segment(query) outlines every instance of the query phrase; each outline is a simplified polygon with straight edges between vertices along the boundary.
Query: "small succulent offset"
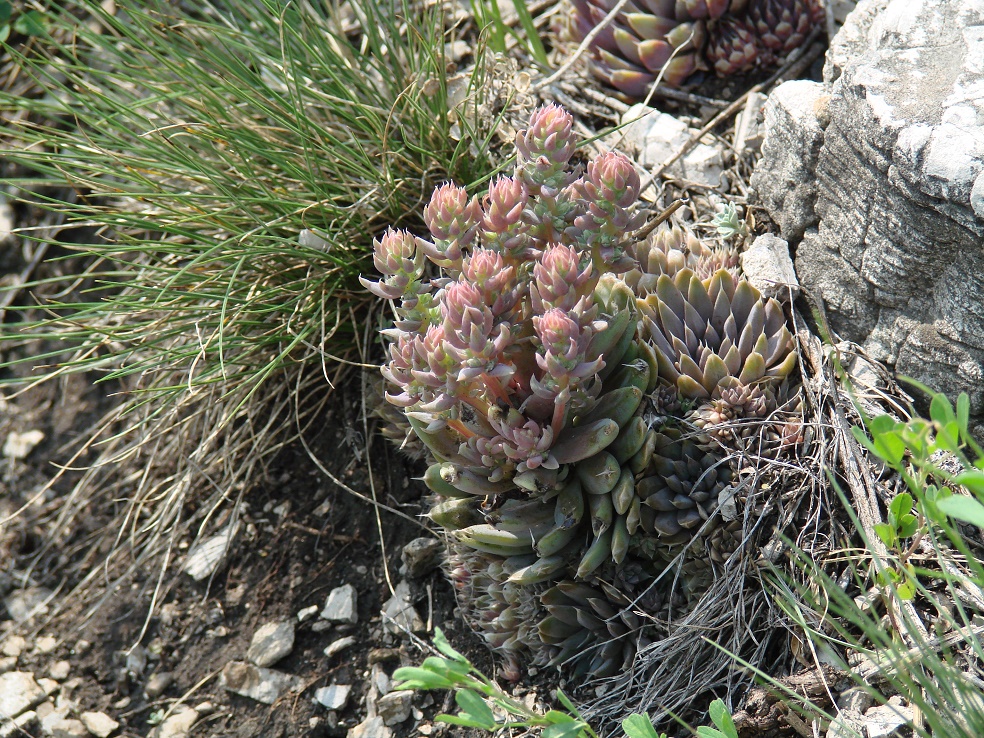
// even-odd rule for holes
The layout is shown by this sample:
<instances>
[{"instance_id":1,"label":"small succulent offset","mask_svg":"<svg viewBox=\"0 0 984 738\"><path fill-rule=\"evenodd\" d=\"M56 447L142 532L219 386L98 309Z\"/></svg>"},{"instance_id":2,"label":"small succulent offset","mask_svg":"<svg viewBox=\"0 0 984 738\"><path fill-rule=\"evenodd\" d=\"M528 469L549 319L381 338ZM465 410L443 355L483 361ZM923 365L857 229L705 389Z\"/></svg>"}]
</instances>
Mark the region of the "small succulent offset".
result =
<instances>
[{"instance_id":1,"label":"small succulent offset","mask_svg":"<svg viewBox=\"0 0 984 738\"><path fill-rule=\"evenodd\" d=\"M693 602L742 543L741 521L718 510L734 494L728 447L739 448L754 434L777 454L788 448L797 395L793 378L796 356L781 305L764 297L740 276L736 251L703 243L687 230L667 227L635 240L645 214L635 210L641 182L631 161L614 151L598 155L581 170L570 165L575 149L571 115L555 104L538 109L516 139L516 171L493 181L481 199L450 183L437 188L424 212L429 239L391 229L376 244L374 262L383 279L363 282L374 294L394 302L397 318L387 331L390 358L383 368L389 403L403 410L406 428L424 447L430 464L423 479L435 496L430 517L448 533L449 574L471 623L506 660L505 675L517 677L522 660L573 665L600 677L626 667L648 637L646 619L637 614ZM673 566L679 574L658 579Z\"/></svg>"},{"instance_id":2,"label":"small succulent offset","mask_svg":"<svg viewBox=\"0 0 984 738\"><path fill-rule=\"evenodd\" d=\"M773 64L803 44L812 30L822 24L824 15L820 0L629 0L611 22L601 30L592 42L592 69L596 76L630 97L642 98L661 74L664 85L682 86L695 72L706 70L722 77ZM617 0L571 0L574 8L564 33L579 43L597 27L617 4Z\"/></svg>"}]
</instances>

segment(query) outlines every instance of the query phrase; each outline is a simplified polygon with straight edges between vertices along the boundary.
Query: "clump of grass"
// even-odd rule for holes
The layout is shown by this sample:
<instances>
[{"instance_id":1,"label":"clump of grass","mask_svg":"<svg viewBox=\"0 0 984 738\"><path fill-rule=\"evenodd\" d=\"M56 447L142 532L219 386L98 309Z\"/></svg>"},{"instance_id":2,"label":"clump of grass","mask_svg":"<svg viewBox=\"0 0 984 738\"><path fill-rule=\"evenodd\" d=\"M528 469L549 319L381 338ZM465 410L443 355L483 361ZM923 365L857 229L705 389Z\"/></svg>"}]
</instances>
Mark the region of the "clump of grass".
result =
<instances>
[{"instance_id":1,"label":"clump of grass","mask_svg":"<svg viewBox=\"0 0 984 738\"><path fill-rule=\"evenodd\" d=\"M7 47L0 62L19 87L0 93L0 116L8 159L23 175L9 181L24 199L61 212L67 227L53 244L77 259L67 277L16 285L21 294L55 294L40 305L14 301L0 330L0 349L41 344L46 350L16 359L36 366L30 381L47 381L66 373L96 372L100 380L118 380L128 392L124 403L104 419L98 462L87 471L60 512L62 529L99 486L125 494L119 540L157 556L193 521L203 528L221 500L234 497L269 455L319 411L330 387L366 346L359 335L372 303L356 278L370 266L373 235L417 212L423 195L446 177L470 184L475 172L488 172L488 142L462 110L449 107L441 9L404 0L282 3L269 0L185 6L163 0L121 0L112 14L93 0L75 0L48 14L47 31L19 50ZM182 504L205 487L213 493L187 521L182 519ZM73 244L73 225L96 235ZM73 191L70 200L52 195L53 186ZM34 95L23 96L23 80L32 79Z\"/></svg>"}]
</instances>

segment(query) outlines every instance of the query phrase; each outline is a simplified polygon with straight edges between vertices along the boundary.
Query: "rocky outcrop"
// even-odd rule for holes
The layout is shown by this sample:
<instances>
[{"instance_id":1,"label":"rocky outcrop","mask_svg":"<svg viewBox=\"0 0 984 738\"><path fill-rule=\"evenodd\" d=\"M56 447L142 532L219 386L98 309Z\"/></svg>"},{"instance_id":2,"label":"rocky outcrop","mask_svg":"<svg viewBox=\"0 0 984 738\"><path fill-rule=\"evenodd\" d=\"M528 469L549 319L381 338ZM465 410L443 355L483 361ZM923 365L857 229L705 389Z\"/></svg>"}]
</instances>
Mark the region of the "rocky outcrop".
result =
<instances>
[{"instance_id":1,"label":"rocky outcrop","mask_svg":"<svg viewBox=\"0 0 984 738\"><path fill-rule=\"evenodd\" d=\"M795 241L797 275L804 289L823 298L834 330L898 370L950 395L967 390L978 423L984 418L984 5L978 0L862 0L831 44L822 83L796 82L783 84L772 94L766 110L767 129L762 160L752 180L760 199L787 239Z\"/></svg>"}]
</instances>

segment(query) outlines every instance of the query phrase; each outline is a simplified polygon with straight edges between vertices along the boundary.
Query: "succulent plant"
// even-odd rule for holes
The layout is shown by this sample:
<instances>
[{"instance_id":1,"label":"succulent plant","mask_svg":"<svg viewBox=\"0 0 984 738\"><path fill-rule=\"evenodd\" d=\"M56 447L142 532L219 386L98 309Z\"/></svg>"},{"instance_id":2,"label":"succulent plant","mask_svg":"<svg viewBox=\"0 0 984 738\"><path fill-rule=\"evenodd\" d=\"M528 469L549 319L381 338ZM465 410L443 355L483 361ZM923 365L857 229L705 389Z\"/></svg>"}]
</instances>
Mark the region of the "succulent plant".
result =
<instances>
[{"instance_id":1,"label":"succulent plant","mask_svg":"<svg viewBox=\"0 0 984 738\"><path fill-rule=\"evenodd\" d=\"M591 67L595 75L631 98L642 98L660 76L663 84L675 87L683 85L698 70L711 70L720 76L748 71L757 66L770 65L802 44L813 29L823 22L823 10L819 0L629 0L607 26L603 27L593 39ZM615 0L571 0L573 9L563 33L579 43L597 28L616 4Z\"/></svg>"},{"instance_id":2,"label":"succulent plant","mask_svg":"<svg viewBox=\"0 0 984 738\"><path fill-rule=\"evenodd\" d=\"M383 278L365 285L396 308L395 326L383 332L389 342L386 400L400 411L429 457L424 482L435 496L429 517L447 533L450 574L470 623L507 660L506 675L516 675L524 657L540 663L567 663L596 675L616 672L629 662L650 626L637 608L694 602L742 540L741 521L725 520L719 508L734 475L726 448L736 439L753 439L749 424L767 421L772 445L789 442L796 393L791 378L796 357L781 305L765 298L739 275L736 251L703 243L689 230L665 227L635 242L643 216L634 210L641 183L630 161L616 153L600 154L579 171L570 165L574 144L570 116L556 105L539 109L517 137L517 164L513 176L496 179L481 200L450 184L438 187L424 213L430 239L392 230L377 241L375 263ZM720 3L681 3L681 9L711 17L724 12ZM672 564L676 576L660 578Z\"/></svg>"}]
</instances>

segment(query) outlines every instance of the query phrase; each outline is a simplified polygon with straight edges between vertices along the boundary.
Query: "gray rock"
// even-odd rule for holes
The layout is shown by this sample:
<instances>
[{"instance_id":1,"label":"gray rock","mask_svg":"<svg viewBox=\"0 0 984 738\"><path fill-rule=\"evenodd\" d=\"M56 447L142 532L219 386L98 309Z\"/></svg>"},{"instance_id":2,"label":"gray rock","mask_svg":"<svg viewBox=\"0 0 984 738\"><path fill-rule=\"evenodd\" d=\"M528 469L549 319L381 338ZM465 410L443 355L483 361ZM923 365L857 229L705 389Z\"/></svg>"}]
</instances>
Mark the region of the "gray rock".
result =
<instances>
[{"instance_id":1,"label":"gray rock","mask_svg":"<svg viewBox=\"0 0 984 738\"><path fill-rule=\"evenodd\" d=\"M323 652L325 656L329 657L334 655L353 645L357 642L356 638L352 636L345 636L334 641L325 648Z\"/></svg>"},{"instance_id":2,"label":"gray rock","mask_svg":"<svg viewBox=\"0 0 984 738\"><path fill-rule=\"evenodd\" d=\"M196 581L201 581L210 577L218 570L231 546L238 530L238 523L231 523L217 534L197 543L190 551L183 566L184 571Z\"/></svg>"},{"instance_id":3,"label":"gray rock","mask_svg":"<svg viewBox=\"0 0 984 738\"><path fill-rule=\"evenodd\" d=\"M83 712L80 716L81 721L89 732L98 738L107 738L119 728L119 723L104 713L100 712Z\"/></svg>"},{"instance_id":4,"label":"gray rock","mask_svg":"<svg viewBox=\"0 0 984 738\"><path fill-rule=\"evenodd\" d=\"M61 719L51 725L51 735L55 738L86 738L89 734L83 723L77 719Z\"/></svg>"},{"instance_id":5,"label":"gray rock","mask_svg":"<svg viewBox=\"0 0 984 738\"><path fill-rule=\"evenodd\" d=\"M166 718L152 733L153 738L187 738L191 730L199 716L196 710L188 708L175 713Z\"/></svg>"},{"instance_id":6,"label":"gray rock","mask_svg":"<svg viewBox=\"0 0 984 738\"><path fill-rule=\"evenodd\" d=\"M297 616L298 622L304 622L318 614L320 608L316 605L312 605L312 606L298 610Z\"/></svg>"},{"instance_id":7,"label":"gray rock","mask_svg":"<svg viewBox=\"0 0 984 738\"><path fill-rule=\"evenodd\" d=\"M741 253L741 265L744 275L754 287L768 297L794 299L799 293L799 285L790 255L787 241L769 234L764 234L757 237L747 251Z\"/></svg>"},{"instance_id":8,"label":"gray rock","mask_svg":"<svg viewBox=\"0 0 984 738\"><path fill-rule=\"evenodd\" d=\"M0 658L0 674L12 671L16 668L18 659L14 655L9 657L4 657Z\"/></svg>"},{"instance_id":9,"label":"gray rock","mask_svg":"<svg viewBox=\"0 0 984 738\"><path fill-rule=\"evenodd\" d=\"M323 706L329 710L338 710L345 706L351 693L352 687L348 685L333 684L326 687L320 688L315 692L315 699Z\"/></svg>"},{"instance_id":10,"label":"gray rock","mask_svg":"<svg viewBox=\"0 0 984 738\"><path fill-rule=\"evenodd\" d=\"M42 688L35 680L33 674L26 672L8 672L0 675L0 715L10 718L15 718L22 713L40 704L47 696Z\"/></svg>"},{"instance_id":11,"label":"gray rock","mask_svg":"<svg viewBox=\"0 0 984 738\"><path fill-rule=\"evenodd\" d=\"M17 623L25 622L35 615L42 615L48 612L47 602L52 596L51 591L41 587L30 587L15 591L3 600L9 616Z\"/></svg>"},{"instance_id":12,"label":"gray rock","mask_svg":"<svg viewBox=\"0 0 984 738\"><path fill-rule=\"evenodd\" d=\"M425 626L416 610L411 603L411 592L409 584L405 581L401 581L396 587L394 595L386 602L383 608L383 626L385 631L392 634L404 634L423 630Z\"/></svg>"},{"instance_id":13,"label":"gray rock","mask_svg":"<svg viewBox=\"0 0 984 738\"><path fill-rule=\"evenodd\" d=\"M5 656L18 658L22 652L28 647L28 642L24 637L17 635L12 635L5 639L0 647L0 652Z\"/></svg>"},{"instance_id":14,"label":"gray rock","mask_svg":"<svg viewBox=\"0 0 984 738\"><path fill-rule=\"evenodd\" d=\"M330 621L354 624L358 622L357 601L357 595L355 587L349 583L330 591L325 606L320 615L322 619Z\"/></svg>"},{"instance_id":15,"label":"gray rock","mask_svg":"<svg viewBox=\"0 0 984 738\"><path fill-rule=\"evenodd\" d=\"M859 687L852 687L842 692L837 701L837 706L843 710L852 710L858 714L862 714L873 705L873 698L869 691Z\"/></svg>"},{"instance_id":16,"label":"gray rock","mask_svg":"<svg viewBox=\"0 0 984 738\"><path fill-rule=\"evenodd\" d=\"M984 39L970 30L984 25L984 7L975 0L917 3L906 0L862 0L830 44L822 87L812 83L787 83L778 88L770 101L763 157L752 181L764 205L796 249L796 267L802 288L823 298L832 325L842 338L861 344L870 355L952 396L963 390L971 393L971 427L984 422L984 169L984 100L978 92L984 85ZM809 191L789 202L778 194L792 182L816 183L813 201L816 226L797 248L790 223L802 223L811 198ZM788 95L789 84L810 85L811 94Z\"/></svg>"},{"instance_id":17,"label":"gray rock","mask_svg":"<svg viewBox=\"0 0 984 738\"><path fill-rule=\"evenodd\" d=\"M68 678L71 668L70 661L60 660L51 665L48 670L48 677L57 681L62 681Z\"/></svg>"},{"instance_id":18,"label":"gray rock","mask_svg":"<svg viewBox=\"0 0 984 738\"><path fill-rule=\"evenodd\" d=\"M826 733L826 738L858 738L863 735L863 727L864 718L861 713L850 709L845 709L840 711L834 720L832 720Z\"/></svg>"},{"instance_id":19,"label":"gray rock","mask_svg":"<svg viewBox=\"0 0 984 738\"><path fill-rule=\"evenodd\" d=\"M775 222L779 225L782 237L788 241L799 241L806 229L817 224L815 205L817 190L815 171L824 133L817 113L826 94L822 84L804 80L783 83L771 94L765 108L765 125L766 133L762 148L763 155L751 178L750 183Z\"/></svg>"},{"instance_id":20,"label":"gray rock","mask_svg":"<svg viewBox=\"0 0 984 738\"><path fill-rule=\"evenodd\" d=\"M385 725L382 718L378 715L373 717L368 718L348 731L346 738L392 738L393 732L390 728Z\"/></svg>"},{"instance_id":21,"label":"gray rock","mask_svg":"<svg viewBox=\"0 0 984 738\"><path fill-rule=\"evenodd\" d=\"M635 160L641 165L648 168L660 166L678 152L696 131L691 129L683 122L673 116L639 104L631 107L622 117L622 123L628 123L619 133L617 143L619 150L635 155ZM705 143L699 143L666 170L668 174L692 182L714 188L721 186L723 170L723 152L716 146Z\"/></svg>"},{"instance_id":22,"label":"gray rock","mask_svg":"<svg viewBox=\"0 0 984 738\"><path fill-rule=\"evenodd\" d=\"M293 622L286 621L263 624L254 634L247 655L248 660L257 665L263 667L270 666L286 656L293 650L295 637L295 628Z\"/></svg>"},{"instance_id":23,"label":"gray rock","mask_svg":"<svg viewBox=\"0 0 984 738\"><path fill-rule=\"evenodd\" d=\"M23 432L11 431L8 435L3 446L2 451L3 456L10 459L21 460L27 457L31 452L45 437L43 432L39 430L32 430Z\"/></svg>"},{"instance_id":24,"label":"gray rock","mask_svg":"<svg viewBox=\"0 0 984 738\"><path fill-rule=\"evenodd\" d=\"M220 676L220 683L227 690L266 704L273 704L283 692L299 689L302 685L302 680L292 675L242 662L230 662L223 669Z\"/></svg>"},{"instance_id":25,"label":"gray rock","mask_svg":"<svg viewBox=\"0 0 984 738\"><path fill-rule=\"evenodd\" d=\"M126 653L125 666L126 670L133 678L139 678L145 670L147 665L147 654L145 649L138 645L135 646Z\"/></svg>"},{"instance_id":26,"label":"gray rock","mask_svg":"<svg viewBox=\"0 0 984 738\"><path fill-rule=\"evenodd\" d=\"M37 714L33 711L25 711L15 718L9 720L5 717L0 716L0 738L20 738L25 735L34 735L31 729L37 722Z\"/></svg>"},{"instance_id":27,"label":"gray rock","mask_svg":"<svg viewBox=\"0 0 984 738\"><path fill-rule=\"evenodd\" d=\"M144 688L144 691L148 699L154 700L162 695L174 681L174 675L170 672L156 672L150 676Z\"/></svg>"},{"instance_id":28,"label":"gray rock","mask_svg":"<svg viewBox=\"0 0 984 738\"><path fill-rule=\"evenodd\" d=\"M404 565L406 575L412 578L419 578L428 574L438 566L445 545L435 538L421 537L411 541L402 548L401 559Z\"/></svg>"},{"instance_id":29,"label":"gray rock","mask_svg":"<svg viewBox=\"0 0 984 738\"><path fill-rule=\"evenodd\" d=\"M911 708L898 704L890 704L873 707L864 713L863 724L868 738L899 738L903 733L902 729L911 723L913 717Z\"/></svg>"},{"instance_id":30,"label":"gray rock","mask_svg":"<svg viewBox=\"0 0 984 738\"><path fill-rule=\"evenodd\" d=\"M393 726L403 722L409 718L412 705L412 694L407 691L393 691L379 698L376 703L376 714L383 719L384 725Z\"/></svg>"}]
</instances>

